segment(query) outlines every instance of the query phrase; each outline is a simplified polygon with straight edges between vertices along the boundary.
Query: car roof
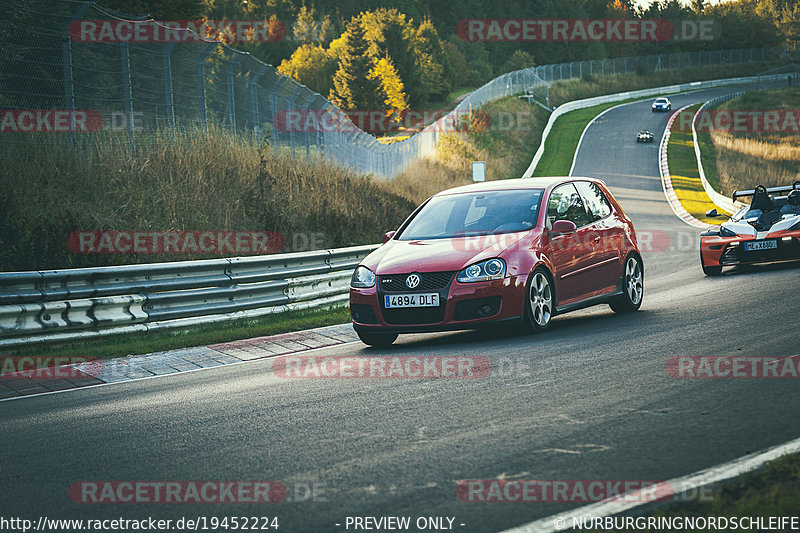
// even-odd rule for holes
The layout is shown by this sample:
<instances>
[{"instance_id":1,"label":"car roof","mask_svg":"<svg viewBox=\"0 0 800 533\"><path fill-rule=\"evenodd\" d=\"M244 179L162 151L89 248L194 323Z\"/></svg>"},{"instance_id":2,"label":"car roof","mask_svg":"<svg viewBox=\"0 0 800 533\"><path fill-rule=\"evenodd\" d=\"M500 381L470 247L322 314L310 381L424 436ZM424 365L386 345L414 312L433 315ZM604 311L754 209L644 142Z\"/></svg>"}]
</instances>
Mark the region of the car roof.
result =
<instances>
[{"instance_id":1,"label":"car roof","mask_svg":"<svg viewBox=\"0 0 800 533\"><path fill-rule=\"evenodd\" d=\"M449 189L439 192L434 196L440 196L485 191L494 191L524 189L543 189L567 182L574 181L600 181L593 178L570 176L561 176L559 177L539 177L496 180L470 184Z\"/></svg>"}]
</instances>

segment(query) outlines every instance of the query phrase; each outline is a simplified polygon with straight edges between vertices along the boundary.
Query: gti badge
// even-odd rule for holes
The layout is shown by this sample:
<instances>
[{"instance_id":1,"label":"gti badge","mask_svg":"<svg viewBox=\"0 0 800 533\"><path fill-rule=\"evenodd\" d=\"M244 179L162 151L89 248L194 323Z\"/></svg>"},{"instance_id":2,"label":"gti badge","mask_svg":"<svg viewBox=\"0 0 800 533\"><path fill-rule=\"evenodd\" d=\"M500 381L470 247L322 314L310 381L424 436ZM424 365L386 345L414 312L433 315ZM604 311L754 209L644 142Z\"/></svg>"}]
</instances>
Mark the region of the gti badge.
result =
<instances>
[{"instance_id":1,"label":"gti badge","mask_svg":"<svg viewBox=\"0 0 800 533\"><path fill-rule=\"evenodd\" d=\"M406 279L406 284L408 288L412 289L416 288L419 284L421 280L420 281L420 276L417 274L410 274Z\"/></svg>"}]
</instances>

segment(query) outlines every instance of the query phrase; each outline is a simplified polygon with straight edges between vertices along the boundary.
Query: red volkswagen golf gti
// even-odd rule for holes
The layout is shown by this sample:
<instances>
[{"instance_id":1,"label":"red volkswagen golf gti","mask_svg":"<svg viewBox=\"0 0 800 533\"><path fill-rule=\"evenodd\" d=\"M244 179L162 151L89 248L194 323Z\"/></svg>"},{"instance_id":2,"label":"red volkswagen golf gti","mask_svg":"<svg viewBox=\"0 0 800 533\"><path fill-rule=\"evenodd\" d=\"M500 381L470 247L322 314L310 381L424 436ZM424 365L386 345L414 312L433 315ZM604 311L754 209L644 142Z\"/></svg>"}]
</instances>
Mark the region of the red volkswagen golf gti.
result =
<instances>
[{"instance_id":1,"label":"red volkswagen golf gti","mask_svg":"<svg viewBox=\"0 0 800 533\"><path fill-rule=\"evenodd\" d=\"M589 178L562 177L503 180L463 186L440 192L418 207L398 230L386 233L383 246L368 255L353 272L350 293L350 309L354 328L364 343L375 346L391 345L400 333L471 329L488 324L511 322L535 331L547 329L554 315L605 302L616 312L636 311L641 305L643 294L643 264L632 223L602 181Z\"/></svg>"}]
</instances>

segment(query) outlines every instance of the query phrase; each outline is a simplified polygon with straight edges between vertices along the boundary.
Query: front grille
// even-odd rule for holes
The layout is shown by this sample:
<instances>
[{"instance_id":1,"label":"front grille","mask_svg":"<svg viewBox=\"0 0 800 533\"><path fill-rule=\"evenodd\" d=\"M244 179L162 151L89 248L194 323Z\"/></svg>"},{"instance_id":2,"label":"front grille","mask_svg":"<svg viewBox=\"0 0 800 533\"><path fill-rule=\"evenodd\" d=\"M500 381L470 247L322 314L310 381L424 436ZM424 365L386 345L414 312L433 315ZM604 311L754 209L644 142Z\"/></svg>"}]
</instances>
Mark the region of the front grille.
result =
<instances>
[{"instance_id":1,"label":"front grille","mask_svg":"<svg viewBox=\"0 0 800 533\"><path fill-rule=\"evenodd\" d=\"M387 324L404 325L416 325L433 324L442 322L444 318L445 308L445 301L440 298L440 306L436 307L403 308L393 309L388 309L382 308L383 318Z\"/></svg>"},{"instance_id":2,"label":"front grille","mask_svg":"<svg viewBox=\"0 0 800 533\"><path fill-rule=\"evenodd\" d=\"M406 284L406 279L411 273L389 275L379 276L379 287L381 291L388 292L410 292L439 290L448 286L456 272L450 271L444 271L442 272L427 272L417 273L420 277L420 284L411 290Z\"/></svg>"}]
</instances>

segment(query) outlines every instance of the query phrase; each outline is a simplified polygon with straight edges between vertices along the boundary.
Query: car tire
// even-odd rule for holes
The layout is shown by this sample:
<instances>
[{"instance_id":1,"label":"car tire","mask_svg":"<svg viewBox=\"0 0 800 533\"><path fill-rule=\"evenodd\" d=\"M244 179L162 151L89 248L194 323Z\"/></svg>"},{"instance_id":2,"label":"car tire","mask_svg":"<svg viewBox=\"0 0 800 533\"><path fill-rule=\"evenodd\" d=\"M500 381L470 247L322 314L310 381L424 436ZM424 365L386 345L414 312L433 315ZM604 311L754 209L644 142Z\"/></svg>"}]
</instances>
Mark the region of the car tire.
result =
<instances>
[{"instance_id":1,"label":"car tire","mask_svg":"<svg viewBox=\"0 0 800 533\"><path fill-rule=\"evenodd\" d=\"M710 266L706 266L704 263L704 259L701 251L700 257L701 265L703 272L706 276L717 276L721 275L722 271L722 265Z\"/></svg>"},{"instance_id":2,"label":"car tire","mask_svg":"<svg viewBox=\"0 0 800 533\"><path fill-rule=\"evenodd\" d=\"M368 332L357 330L355 330L360 340L365 344L375 347L388 347L397 339L398 335L397 333L380 332Z\"/></svg>"},{"instance_id":3,"label":"car tire","mask_svg":"<svg viewBox=\"0 0 800 533\"><path fill-rule=\"evenodd\" d=\"M643 267L641 259L637 254L629 254L625 261L623 272L623 293L608 302L612 310L617 313L624 313L636 311L640 308L643 300L643 292L644 284Z\"/></svg>"},{"instance_id":4,"label":"car tire","mask_svg":"<svg viewBox=\"0 0 800 533\"><path fill-rule=\"evenodd\" d=\"M547 270L543 267L537 267L533 272L529 280L525 293L525 314L524 318L526 329L530 331L541 332L549 328L554 314L555 295L552 278Z\"/></svg>"}]
</instances>

